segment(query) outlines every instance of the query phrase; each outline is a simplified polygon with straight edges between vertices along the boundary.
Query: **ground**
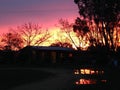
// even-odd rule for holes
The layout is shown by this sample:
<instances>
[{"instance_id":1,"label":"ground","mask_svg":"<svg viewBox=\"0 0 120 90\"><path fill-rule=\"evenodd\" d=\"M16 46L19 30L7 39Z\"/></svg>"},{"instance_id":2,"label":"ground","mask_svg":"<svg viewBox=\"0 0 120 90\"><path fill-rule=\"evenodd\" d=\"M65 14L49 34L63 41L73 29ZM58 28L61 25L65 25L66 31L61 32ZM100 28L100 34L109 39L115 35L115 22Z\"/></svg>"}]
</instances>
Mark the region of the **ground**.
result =
<instances>
[{"instance_id":1,"label":"ground","mask_svg":"<svg viewBox=\"0 0 120 90\"><path fill-rule=\"evenodd\" d=\"M81 88L75 88L74 85L75 82L74 81L73 69L72 68L68 68L46 67L3 67L1 68L0 69L0 90L78 90ZM119 90L118 85L119 87L119 83L117 83L120 79L120 78L118 78L120 74L119 75L119 71L112 70L112 73L110 69L110 71L107 76L108 79L113 81L113 82L109 84L111 84L109 89L106 90ZM87 90L84 88L80 89L83 90ZM91 90L90 88L89 90Z\"/></svg>"},{"instance_id":2,"label":"ground","mask_svg":"<svg viewBox=\"0 0 120 90\"><path fill-rule=\"evenodd\" d=\"M60 90L58 89L63 90L67 90L72 87L70 85L71 83L72 77L72 73L74 73L70 70L72 69L67 69L55 68L51 67L53 68L27 68L23 67L25 68L18 67L14 68L16 67L11 67L7 68L0 68L1 75L0 76L0 86L1 84L0 90Z\"/></svg>"}]
</instances>

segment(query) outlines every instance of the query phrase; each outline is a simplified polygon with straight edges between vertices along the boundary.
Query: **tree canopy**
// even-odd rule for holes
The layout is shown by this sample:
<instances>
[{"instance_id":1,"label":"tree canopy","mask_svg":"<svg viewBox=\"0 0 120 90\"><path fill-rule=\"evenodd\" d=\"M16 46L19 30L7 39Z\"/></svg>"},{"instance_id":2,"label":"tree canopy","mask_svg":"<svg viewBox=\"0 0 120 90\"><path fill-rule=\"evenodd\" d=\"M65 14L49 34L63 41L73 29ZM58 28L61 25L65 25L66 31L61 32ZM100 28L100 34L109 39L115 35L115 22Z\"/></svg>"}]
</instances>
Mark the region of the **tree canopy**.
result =
<instances>
[{"instance_id":1,"label":"tree canopy","mask_svg":"<svg viewBox=\"0 0 120 90\"><path fill-rule=\"evenodd\" d=\"M97 21L112 22L116 22L116 20L120 19L120 15L119 17L120 11L120 1L118 0L74 0L74 1L78 6L79 10L79 14L85 18L93 19L93 17L96 21L97 24Z\"/></svg>"},{"instance_id":2,"label":"tree canopy","mask_svg":"<svg viewBox=\"0 0 120 90\"><path fill-rule=\"evenodd\" d=\"M3 43L2 48L2 49L9 50L18 50L22 48L23 48L23 42L22 38L18 33L14 32L11 31L11 32L6 33L2 35L1 43L2 42Z\"/></svg>"},{"instance_id":3,"label":"tree canopy","mask_svg":"<svg viewBox=\"0 0 120 90\"><path fill-rule=\"evenodd\" d=\"M17 30L22 37L23 41L24 41L24 45L27 46L35 45L39 45L43 42L47 40L49 37L50 39L50 35L48 31L47 30L43 30L40 25L31 23L31 22L27 23L26 23L22 25L17 27Z\"/></svg>"},{"instance_id":4,"label":"tree canopy","mask_svg":"<svg viewBox=\"0 0 120 90\"><path fill-rule=\"evenodd\" d=\"M98 42L98 38L102 38L103 39L99 40L100 44L101 42L104 43L100 45L104 45L103 44L107 47L112 50L116 49L115 48L115 39L116 41L118 37L118 34L114 35L120 30L118 30L120 19L120 1L118 0L74 0L75 4L77 4L79 11L80 18L79 16L75 21L75 25L73 27L75 32L77 31L81 32L81 30L84 34L82 35L84 35L89 32L90 32L89 34L91 38L90 37L90 41L91 41L94 42L92 41ZM92 33L96 33L96 37L92 35L94 34ZM91 30L91 26L93 26L94 24L94 29L92 28ZM80 34L81 36L81 33Z\"/></svg>"}]
</instances>

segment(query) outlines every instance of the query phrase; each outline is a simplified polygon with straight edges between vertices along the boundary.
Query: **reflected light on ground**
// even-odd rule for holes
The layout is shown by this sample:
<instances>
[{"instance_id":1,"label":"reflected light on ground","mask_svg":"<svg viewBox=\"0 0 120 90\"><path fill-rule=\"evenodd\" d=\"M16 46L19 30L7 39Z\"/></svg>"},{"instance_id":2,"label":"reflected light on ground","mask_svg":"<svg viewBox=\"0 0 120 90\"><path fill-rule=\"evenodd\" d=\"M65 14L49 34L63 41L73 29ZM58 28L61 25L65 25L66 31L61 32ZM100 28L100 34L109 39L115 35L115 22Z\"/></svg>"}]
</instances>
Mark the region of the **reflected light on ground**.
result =
<instances>
[{"instance_id":1,"label":"reflected light on ground","mask_svg":"<svg viewBox=\"0 0 120 90\"><path fill-rule=\"evenodd\" d=\"M76 84L79 85L80 84L81 85L92 84L96 84L96 80L88 79L81 79L78 81L76 81Z\"/></svg>"},{"instance_id":2,"label":"reflected light on ground","mask_svg":"<svg viewBox=\"0 0 120 90\"><path fill-rule=\"evenodd\" d=\"M76 85L88 85L93 84L97 84L98 80L97 82L97 79L83 79L83 78L75 82ZM108 81L106 80L101 80L98 82L102 83L106 83Z\"/></svg>"}]
</instances>

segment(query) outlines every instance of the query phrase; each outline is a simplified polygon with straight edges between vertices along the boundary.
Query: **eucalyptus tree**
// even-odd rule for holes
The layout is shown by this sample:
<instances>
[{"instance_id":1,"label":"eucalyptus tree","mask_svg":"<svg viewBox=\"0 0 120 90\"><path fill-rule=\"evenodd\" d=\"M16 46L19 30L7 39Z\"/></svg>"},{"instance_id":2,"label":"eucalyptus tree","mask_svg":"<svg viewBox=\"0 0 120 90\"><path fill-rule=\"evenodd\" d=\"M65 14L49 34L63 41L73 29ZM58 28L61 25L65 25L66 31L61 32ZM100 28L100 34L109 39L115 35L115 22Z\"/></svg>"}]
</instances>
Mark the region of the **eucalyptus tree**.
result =
<instances>
[{"instance_id":1,"label":"eucalyptus tree","mask_svg":"<svg viewBox=\"0 0 120 90\"><path fill-rule=\"evenodd\" d=\"M94 23L95 23L97 27L96 31L100 31L98 32L102 34L100 35L103 36L104 40L103 38L103 42L104 42L106 47L110 50L114 50L115 49L114 42L114 37L113 32L114 34L114 29L117 25L120 20L120 0L74 0L75 4L78 6L79 12L80 17L78 18L82 19L77 22L81 22L81 20L87 20L91 22L94 21ZM74 28L75 32L76 30L80 30L81 28L79 27L75 27L80 25L76 24L75 23ZM86 33L87 30L87 33L90 29L91 28L87 27L86 28L82 30Z\"/></svg>"}]
</instances>

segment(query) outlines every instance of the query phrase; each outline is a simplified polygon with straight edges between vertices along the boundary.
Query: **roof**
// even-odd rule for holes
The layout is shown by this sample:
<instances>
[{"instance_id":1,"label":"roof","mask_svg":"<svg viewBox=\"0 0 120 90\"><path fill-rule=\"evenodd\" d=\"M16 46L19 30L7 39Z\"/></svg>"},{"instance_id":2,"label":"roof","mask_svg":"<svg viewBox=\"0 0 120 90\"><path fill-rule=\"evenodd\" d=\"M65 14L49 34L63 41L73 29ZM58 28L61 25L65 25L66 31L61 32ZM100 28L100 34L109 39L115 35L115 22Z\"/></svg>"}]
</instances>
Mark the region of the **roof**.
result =
<instances>
[{"instance_id":1,"label":"roof","mask_svg":"<svg viewBox=\"0 0 120 90\"><path fill-rule=\"evenodd\" d=\"M75 50L71 48L61 47L49 46L31 46L31 48L39 50L43 50L56 51L72 51Z\"/></svg>"}]
</instances>

